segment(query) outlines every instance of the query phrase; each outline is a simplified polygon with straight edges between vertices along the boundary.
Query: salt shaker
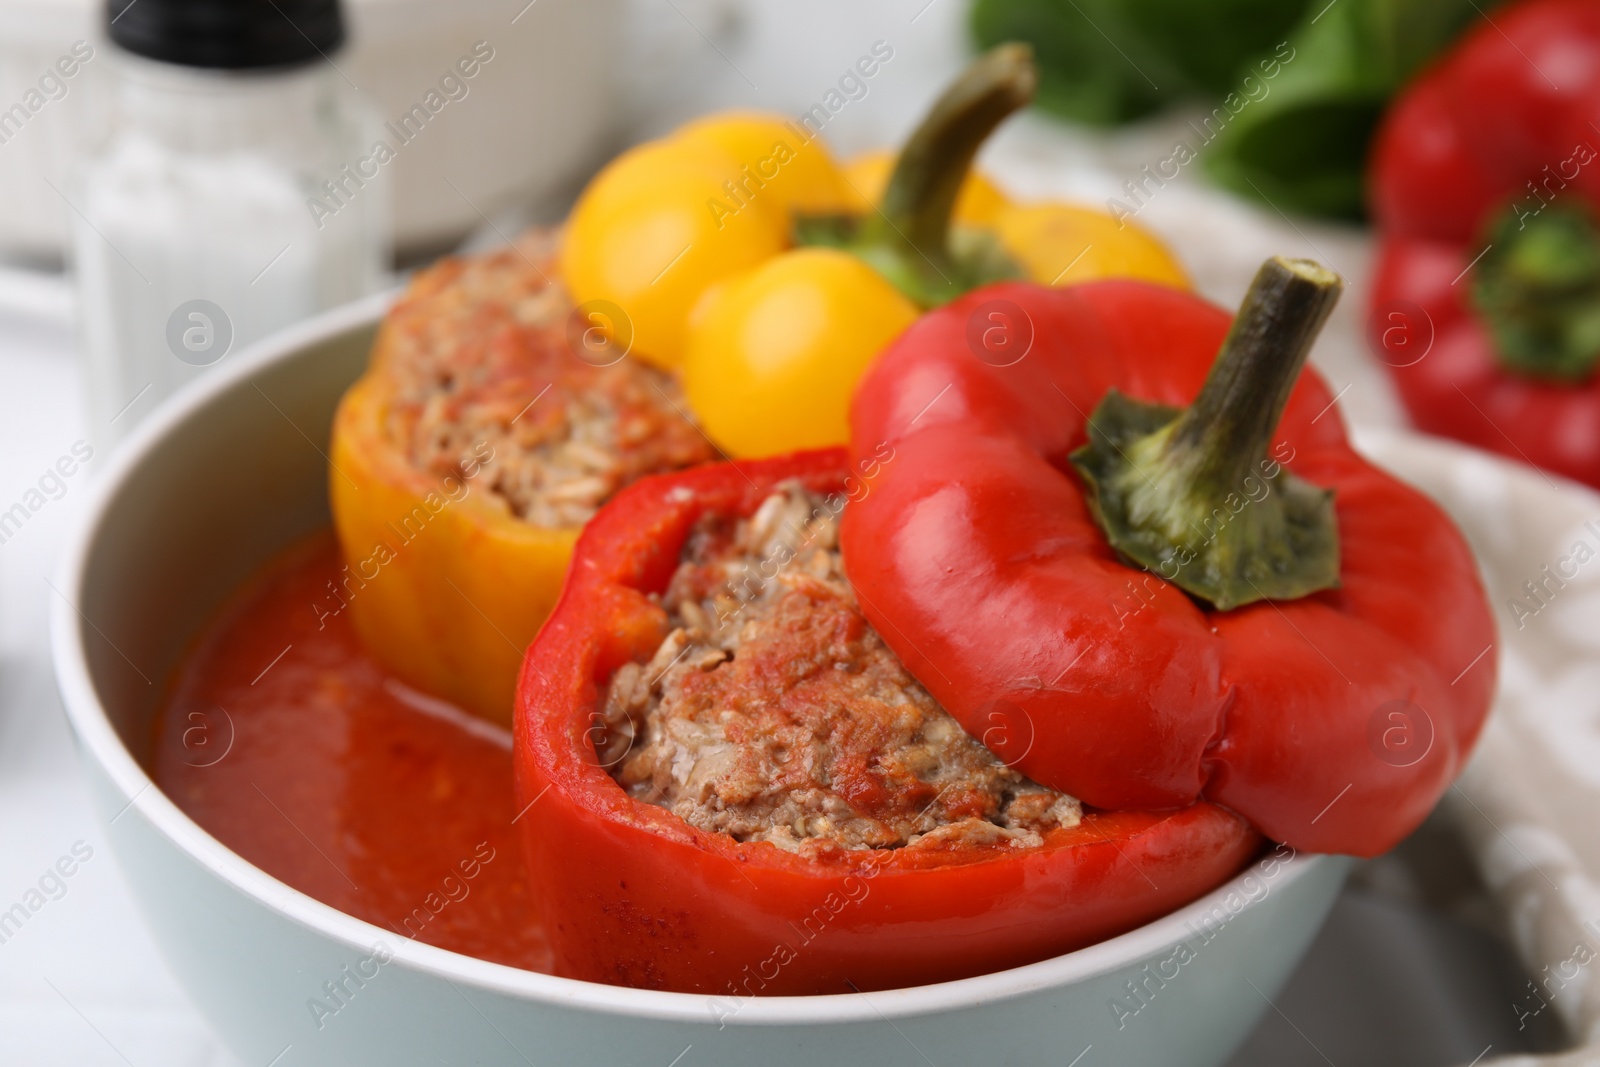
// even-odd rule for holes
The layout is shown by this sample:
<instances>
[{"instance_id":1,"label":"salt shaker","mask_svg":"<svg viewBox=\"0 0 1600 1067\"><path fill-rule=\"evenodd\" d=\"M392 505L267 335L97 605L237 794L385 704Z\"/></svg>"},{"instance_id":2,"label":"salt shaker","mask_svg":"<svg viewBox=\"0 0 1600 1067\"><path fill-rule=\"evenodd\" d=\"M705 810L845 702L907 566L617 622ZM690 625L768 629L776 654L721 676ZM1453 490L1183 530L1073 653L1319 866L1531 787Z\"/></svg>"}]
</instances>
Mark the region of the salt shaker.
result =
<instances>
[{"instance_id":1,"label":"salt shaker","mask_svg":"<svg viewBox=\"0 0 1600 1067\"><path fill-rule=\"evenodd\" d=\"M319 311L376 290L385 282L391 242L389 178L375 165L362 177L351 169L377 137L378 121L336 64L345 32L338 0L110 0L107 13L115 82L105 135L69 196L74 216L73 250L79 288L91 433L117 442L162 399L240 347Z\"/></svg>"}]
</instances>

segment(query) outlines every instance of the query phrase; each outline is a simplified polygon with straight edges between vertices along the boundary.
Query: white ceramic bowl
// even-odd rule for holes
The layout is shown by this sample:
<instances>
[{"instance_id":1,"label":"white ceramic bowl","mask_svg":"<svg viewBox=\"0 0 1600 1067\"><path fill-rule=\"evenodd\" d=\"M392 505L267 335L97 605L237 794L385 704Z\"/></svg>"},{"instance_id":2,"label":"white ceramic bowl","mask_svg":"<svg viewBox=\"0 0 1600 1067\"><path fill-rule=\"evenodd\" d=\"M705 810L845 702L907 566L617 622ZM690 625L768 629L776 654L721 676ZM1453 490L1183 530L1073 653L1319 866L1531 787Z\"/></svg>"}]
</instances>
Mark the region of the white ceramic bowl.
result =
<instances>
[{"instance_id":1,"label":"white ceramic bowl","mask_svg":"<svg viewBox=\"0 0 1600 1067\"><path fill-rule=\"evenodd\" d=\"M362 367L385 296L329 313L228 361L145 423L99 476L93 500L64 554L52 624L58 679L107 835L171 969L241 1062L250 1065L475 1063L660 1067L784 1067L825 1063L902 1067L1022 1064L1206 1067L1222 1062L1244 1037L1308 946L1350 866L1341 858L1303 856L1263 862L1204 899L1123 936L1045 962L966 980L865 995L748 999L733 1012L703 996L642 991L562 979L493 964L414 942L336 911L268 876L206 833L154 786L141 760L151 748L151 717L184 644L223 597L276 549L327 521L325 448L337 398ZM307 1004L324 983L380 946L393 957L333 1018L317 1021Z\"/></svg>"}]
</instances>

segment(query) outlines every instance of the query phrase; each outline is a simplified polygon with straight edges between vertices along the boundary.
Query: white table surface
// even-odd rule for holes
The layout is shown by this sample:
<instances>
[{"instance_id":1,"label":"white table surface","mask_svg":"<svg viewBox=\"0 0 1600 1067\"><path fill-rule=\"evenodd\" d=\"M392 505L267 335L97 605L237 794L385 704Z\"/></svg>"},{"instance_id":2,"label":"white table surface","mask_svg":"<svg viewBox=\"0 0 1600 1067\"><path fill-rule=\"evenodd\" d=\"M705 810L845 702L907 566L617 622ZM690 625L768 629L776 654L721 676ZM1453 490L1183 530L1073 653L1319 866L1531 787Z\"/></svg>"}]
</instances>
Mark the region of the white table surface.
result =
<instances>
[{"instance_id":1,"label":"white table surface","mask_svg":"<svg viewBox=\"0 0 1600 1067\"><path fill-rule=\"evenodd\" d=\"M21 900L46 869L80 840L95 850L58 899L50 900L0 946L0 1063L10 1067L133 1065L140 1067L221 1067L233 1065L163 967L129 896L90 804L51 672L46 623L57 546L85 495L86 474L68 479L65 495L49 501L0 547L0 912ZM60 279L0 276L0 500L9 509L76 440L96 441L80 414L70 301Z\"/></svg>"}]
</instances>

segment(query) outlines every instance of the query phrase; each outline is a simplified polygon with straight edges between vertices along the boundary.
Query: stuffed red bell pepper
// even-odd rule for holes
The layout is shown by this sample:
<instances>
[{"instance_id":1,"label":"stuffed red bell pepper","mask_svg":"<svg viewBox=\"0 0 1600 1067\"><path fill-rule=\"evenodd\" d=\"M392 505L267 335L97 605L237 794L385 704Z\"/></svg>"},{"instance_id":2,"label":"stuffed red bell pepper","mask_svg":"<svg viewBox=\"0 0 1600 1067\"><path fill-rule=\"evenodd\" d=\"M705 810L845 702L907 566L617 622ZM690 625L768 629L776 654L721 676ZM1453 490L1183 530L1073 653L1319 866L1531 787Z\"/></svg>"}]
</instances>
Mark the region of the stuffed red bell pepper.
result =
<instances>
[{"instance_id":1,"label":"stuffed red bell pepper","mask_svg":"<svg viewBox=\"0 0 1600 1067\"><path fill-rule=\"evenodd\" d=\"M1242 818L1207 802L1161 812L1097 813L1009 767L942 710L863 618L837 550L837 516L872 498L876 481L901 460L890 447L867 451L848 473L842 450L702 469L640 481L603 508L582 533L561 601L528 652L517 696L516 763L533 894L547 907L557 973L592 981L713 994L712 1012L732 1013L747 996L871 990L958 978L1046 958L1133 927L1207 891L1235 873L1262 844Z\"/></svg>"},{"instance_id":2,"label":"stuffed red bell pepper","mask_svg":"<svg viewBox=\"0 0 1600 1067\"><path fill-rule=\"evenodd\" d=\"M1098 282L1059 292L1013 283L977 291L922 318L879 358L855 396L853 441L887 443L897 457L843 516L842 543L864 615L942 706L1030 779L1106 808L1161 808L1207 798L1240 813L1269 837L1306 850L1373 855L1391 846L1422 820L1464 762L1487 712L1495 675L1493 622L1471 553L1453 524L1426 498L1355 454L1325 385L1301 365L1341 283L1311 262L1272 260L1261 270L1237 318L1190 294L1132 282Z\"/></svg>"},{"instance_id":3,"label":"stuffed red bell pepper","mask_svg":"<svg viewBox=\"0 0 1600 1067\"><path fill-rule=\"evenodd\" d=\"M1408 89L1386 117L1374 148L1369 199L1382 236L1368 334L1375 354L1389 367L1416 425L1600 487L1600 217L1600 152L1600 7L1587 0L1533 0L1499 9Z\"/></svg>"}]
</instances>

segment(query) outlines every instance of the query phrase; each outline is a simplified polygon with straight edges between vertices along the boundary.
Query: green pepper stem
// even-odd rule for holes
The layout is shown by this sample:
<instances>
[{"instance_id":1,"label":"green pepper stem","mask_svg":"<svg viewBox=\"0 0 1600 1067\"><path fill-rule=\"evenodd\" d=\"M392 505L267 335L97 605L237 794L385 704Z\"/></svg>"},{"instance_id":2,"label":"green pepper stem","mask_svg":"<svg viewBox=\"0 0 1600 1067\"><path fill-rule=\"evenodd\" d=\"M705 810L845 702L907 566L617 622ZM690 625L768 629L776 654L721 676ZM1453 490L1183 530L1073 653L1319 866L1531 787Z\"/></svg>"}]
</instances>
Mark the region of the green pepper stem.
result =
<instances>
[{"instance_id":1,"label":"green pepper stem","mask_svg":"<svg viewBox=\"0 0 1600 1067\"><path fill-rule=\"evenodd\" d=\"M1539 380L1574 383L1591 378L1600 362L1600 229L1591 210L1577 203L1541 208L1537 214L1515 207L1504 213L1489 235L1489 245L1473 268L1472 302L1494 340L1497 359L1509 371Z\"/></svg>"},{"instance_id":2,"label":"green pepper stem","mask_svg":"<svg viewBox=\"0 0 1600 1067\"><path fill-rule=\"evenodd\" d=\"M1230 491L1263 459L1291 392L1315 340L1340 295L1342 284L1337 275L1310 260L1270 259L1258 271L1199 395L1173 428L1165 450L1170 454L1194 452L1190 473L1197 491L1214 494Z\"/></svg>"},{"instance_id":3,"label":"green pepper stem","mask_svg":"<svg viewBox=\"0 0 1600 1067\"><path fill-rule=\"evenodd\" d=\"M1196 401L1184 411L1134 400L1112 391L1088 420L1089 443L1072 454L1071 461L1085 480L1090 507L1112 546L1124 556L1222 610L1263 599L1291 599L1338 584L1339 552L1332 494L1288 474L1267 452L1288 399L1318 333L1341 293L1342 283L1336 274L1311 261L1273 258L1258 271Z\"/></svg>"},{"instance_id":4,"label":"green pepper stem","mask_svg":"<svg viewBox=\"0 0 1600 1067\"><path fill-rule=\"evenodd\" d=\"M952 218L955 204L979 148L1002 121L1031 102L1039 81L1030 45L1009 42L978 57L939 98L903 147L876 211L865 218L849 246L925 307L942 303L983 282L1014 274L1016 268L992 249L959 250L952 248Z\"/></svg>"}]
</instances>

